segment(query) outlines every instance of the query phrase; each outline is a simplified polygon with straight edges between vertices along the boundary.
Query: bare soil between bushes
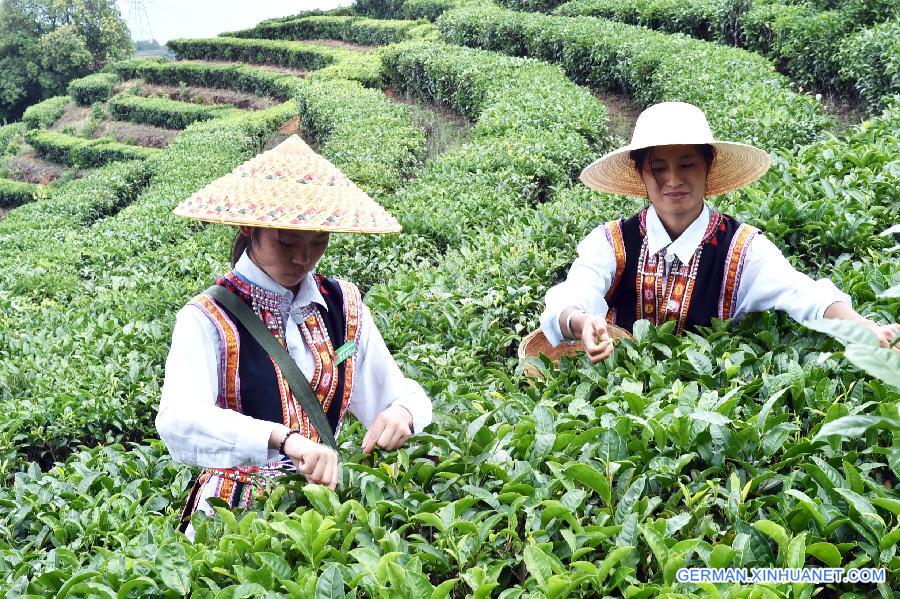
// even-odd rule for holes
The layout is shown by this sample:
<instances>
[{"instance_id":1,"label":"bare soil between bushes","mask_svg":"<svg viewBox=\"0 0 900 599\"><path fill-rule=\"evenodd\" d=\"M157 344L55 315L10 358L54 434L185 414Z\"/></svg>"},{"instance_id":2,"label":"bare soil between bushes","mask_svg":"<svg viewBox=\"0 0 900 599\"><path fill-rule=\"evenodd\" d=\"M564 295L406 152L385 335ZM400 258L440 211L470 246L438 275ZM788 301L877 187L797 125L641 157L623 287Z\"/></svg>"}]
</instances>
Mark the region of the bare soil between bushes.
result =
<instances>
[{"instance_id":1,"label":"bare soil between bushes","mask_svg":"<svg viewBox=\"0 0 900 599\"><path fill-rule=\"evenodd\" d=\"M301 125L300 116L295 116L286 122L274 133L267 139L261 151L267 151L275 147L294 134L299 135L310 147L314 151L318 151L319 144L308 137L304 135Z\"/></svg>"},{"instance_id":2,"label":"bare soil between bushes","mask_svg":"<svg viewBox=\"0 0 900 599\"><path fill-rule=\"evenodd\" d=\"M62 177L71 170L71 167L54 163L38 157L30 146L24 145L18 154L4 159L2 163L3 169L6 173L6 177L10 179L29 183L46 185Z\"/></svg>"},{"instance_id":3,"label":"bare soil between bushes","mask_svg":"<svg viewBox=\"0 0 900 599\"><path fill-rule=\"evenodd\" d=\"M606 106L609 118L609 127L613 140L613 145L623 145L628 143L637 119L642 110L629 96L623 93L604 90L589 89L590 93L599 101Z\"/></svg>"},{"instance_id":4,"label":"bare soil between bushes","mask_svg":"<svg viewBox=\"0 0 900 599\"><path fill-rule=\"evenodd\" d=\"M254 94L229 90L195 86L176 86L151 84L138 79L125 82L119 86L119 90L145 97L161 97L173 100L208 105L230 105L240 109L249 110L262 110L272 106L276 103L268 98Z\"/></svg>"},{"instance_id":5,"label":"bare soil between bushes","mask_svg":"<svg viewBox=\"0 0 900 599\"><path fill-rule=\"evenodd\" d=\"M444 106L423 101L393 88L389 88L383 91L387 98L392 101L410 106L412 110L412 124L425 132L427 145L426 160L432 159L455 147L466 143L470 137L471 124L466 118L454 111Z\"/></svg>"}]
</instances>

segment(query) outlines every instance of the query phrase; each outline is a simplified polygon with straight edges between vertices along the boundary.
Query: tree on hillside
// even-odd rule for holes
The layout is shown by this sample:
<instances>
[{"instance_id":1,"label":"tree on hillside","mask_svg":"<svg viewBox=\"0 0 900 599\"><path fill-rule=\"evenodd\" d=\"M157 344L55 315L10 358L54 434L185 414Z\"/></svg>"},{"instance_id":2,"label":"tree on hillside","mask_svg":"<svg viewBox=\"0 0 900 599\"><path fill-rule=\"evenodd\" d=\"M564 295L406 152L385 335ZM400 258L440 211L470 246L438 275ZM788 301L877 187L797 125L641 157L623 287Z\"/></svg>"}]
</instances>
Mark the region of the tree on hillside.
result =
<instances>
[{"instance_id":1,"label":"tree on hillside","mask_svg":"<svg viewBox=\"0 0 900 599\"><path fill-rule=\"evenodd\" d=\"M16 120L27 106L47 97L64 93L69 81L100 69L110 61L129 56L134 51L127 28L114 0L1 0L0 5L0 120Z\"/></svg>"}]
</instances>

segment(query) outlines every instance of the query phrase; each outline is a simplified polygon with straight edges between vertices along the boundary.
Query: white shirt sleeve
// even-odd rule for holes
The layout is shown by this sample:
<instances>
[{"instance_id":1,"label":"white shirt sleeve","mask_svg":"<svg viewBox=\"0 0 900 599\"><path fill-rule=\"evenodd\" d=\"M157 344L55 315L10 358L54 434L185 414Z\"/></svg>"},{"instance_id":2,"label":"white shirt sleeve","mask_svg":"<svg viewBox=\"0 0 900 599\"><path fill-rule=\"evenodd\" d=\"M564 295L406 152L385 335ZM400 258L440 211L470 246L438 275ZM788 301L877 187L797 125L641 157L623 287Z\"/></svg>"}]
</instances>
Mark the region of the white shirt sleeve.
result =
<instances>
[{"instance_id":1,"label":"white shirt sleeve","mask_svg":"<svg viewBox=\"0 0 900 599\"><path fill-rule=\"evenodd\" d=\"M757 234L752 241L745 259L744 272L739 285L734 318L739 318L748 313L773 309L785 311L797 322L824 317L825 310L833 303L841 301L851 305L851 298L840 290L828 279L815 280L795 269L776 246L762 234Z\"/></svg>"},{"instance_id":2,"label":"white shirt sleeve","mask_svg":"<svg viewBox=\"0 0 900 599\"><path fill-rule=\"evenodd\" d=\"M170 351L166 363L161 402L156 421L157 430L176 462L195 466L224 468L248 464L263 465L269 458L268 440L275 424L215 406L218 393L218 336L212 323L196 306L187 305L177 314Z\"/></svg>"},{"instance_id":3,"label":"white shirt sleeve","mask_svg":"<svg viewBox=\"0 0 900 599\"><path fill-rule=\"evenodd\" d=\"M560 313L566 308L572 306L579 308L591 314L605 316L608 310L605 296L611 285L616 269L615 252L606 237L604 226L596 228L577 245L578 256L571 266L566 280L549 289L545 298L545 309L540 318L541 327L549 342L555 346L562 342L563 338L559 322Z\"/></svg>"},{"instance_id":4,"label":"white shirt sleeve","mask_svg":"<svg viewBox=\"0 0 900 599\"><path fill-rule=\"evenodd\" d=\"M395 362L382 337L367 306L363 305L360 316L360 343L349 409L361 422L368 429L380 412L392 405L398 405L407 409L412 416L414 432L421 432L432 420L432 403L419 384L405 376Z\"/></svg>"}]
</instances>

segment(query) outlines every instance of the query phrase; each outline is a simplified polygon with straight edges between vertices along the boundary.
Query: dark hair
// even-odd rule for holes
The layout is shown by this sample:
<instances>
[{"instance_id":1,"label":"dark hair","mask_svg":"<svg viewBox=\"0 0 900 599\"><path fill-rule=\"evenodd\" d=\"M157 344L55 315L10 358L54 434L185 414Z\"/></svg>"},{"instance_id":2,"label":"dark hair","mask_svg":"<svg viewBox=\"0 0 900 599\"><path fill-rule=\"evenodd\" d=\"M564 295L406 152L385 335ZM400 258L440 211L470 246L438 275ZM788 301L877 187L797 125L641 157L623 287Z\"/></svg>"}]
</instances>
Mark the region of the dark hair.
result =
<instances>
[{"instance_id":1,"label":"dark hair","mask_svg":"<svg viewBox=\"0 0 900 599\"><path fill-rule=\"evenodd\" d=\"M231 262L233 268L246 250L252 254L253 249L258 245L258 238L260 233L260 229L255 227L251 229L250 237L244 236L239 228L234 240L231 255Z\"/></svg>"},{"instance_id":2,"label":"dark hair","mask_svg":"<svg viewBox=\"0 0 900 599\"><path fill-rule=\"evenodd\" d=\"M706 165L706 170L708 175L716 155L715 148L709 144L694 144L693 146L703 159ZM654 147L650 147L633 150L629 154L631 159L634 163L639 175L640 175L649 156Z\"/></svg>"}]
</instances>

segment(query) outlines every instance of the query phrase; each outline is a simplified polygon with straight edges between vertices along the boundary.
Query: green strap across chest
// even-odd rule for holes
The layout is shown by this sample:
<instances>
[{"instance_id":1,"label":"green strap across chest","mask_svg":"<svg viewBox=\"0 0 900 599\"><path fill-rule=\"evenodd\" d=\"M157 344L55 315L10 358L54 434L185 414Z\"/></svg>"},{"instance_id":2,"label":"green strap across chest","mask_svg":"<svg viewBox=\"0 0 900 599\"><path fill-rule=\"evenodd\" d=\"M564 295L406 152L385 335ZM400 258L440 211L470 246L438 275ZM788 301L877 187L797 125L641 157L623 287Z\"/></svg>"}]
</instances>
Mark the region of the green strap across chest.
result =
<instances>
[{"instance_id":1,"label":"green strap across chest","mask_svg":"<svg viewBox=\"0 0 900 599\"><path fill-rule=\"evenodd\" d=\"M305 376L284 347L247 304L223 286L214 285L204 292L231 312L244 326L253 337L276 363L284 376L292 393L297 399L324 444L337 451L338 447L333 432L321 405Z\"/></svg>"}]
</instances>

